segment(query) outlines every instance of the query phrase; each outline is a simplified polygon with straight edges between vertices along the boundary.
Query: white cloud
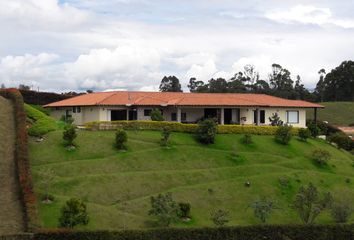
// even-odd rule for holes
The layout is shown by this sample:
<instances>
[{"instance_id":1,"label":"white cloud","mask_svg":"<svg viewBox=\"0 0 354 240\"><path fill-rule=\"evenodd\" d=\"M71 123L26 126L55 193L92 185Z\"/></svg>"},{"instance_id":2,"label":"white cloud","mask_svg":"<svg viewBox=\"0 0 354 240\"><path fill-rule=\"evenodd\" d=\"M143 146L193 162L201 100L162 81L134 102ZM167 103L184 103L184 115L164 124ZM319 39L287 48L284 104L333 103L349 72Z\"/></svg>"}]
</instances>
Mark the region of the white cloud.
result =
<instances>
[{"instance_id":1,"label":"white cloud","mask_svg":"<svg viewBox=\"0 0 354 240\"><path fill-rule=\"evenodd\" d=\"M292 23L296 22L304 24L314 24L318 25L331 24L344 28L354 28L354 20L348 19L342 19L334 17L330 8L321 8L310 5L298 5L293 7L288 10L273 11L268 13L266 13L266 17L273 20L285 23Z\"/></svg>"},{"instance_id":2,"label":"white cloud","mask_svg":"<svg viewBox=\"0 0 354 240\"><path fill-rule=\"evenodd\" d=\"M217 69L215 63L211 58L204 63L202 64L193 64L187 72L186 75L186 79L190 79L190 78L194 77L199 80L206 81L207 81L212 78L217 71Z\"/></svg>"}]
</instances>

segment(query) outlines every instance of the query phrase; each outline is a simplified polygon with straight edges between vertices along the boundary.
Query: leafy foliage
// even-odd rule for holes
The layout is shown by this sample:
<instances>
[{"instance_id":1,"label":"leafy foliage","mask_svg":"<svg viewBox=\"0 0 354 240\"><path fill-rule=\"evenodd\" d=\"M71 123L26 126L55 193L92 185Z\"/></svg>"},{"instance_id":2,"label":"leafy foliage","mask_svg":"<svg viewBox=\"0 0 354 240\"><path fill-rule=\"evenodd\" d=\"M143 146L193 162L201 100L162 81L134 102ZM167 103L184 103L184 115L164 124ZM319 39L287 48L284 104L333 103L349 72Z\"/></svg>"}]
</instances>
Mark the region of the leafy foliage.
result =
<instances>
[{"instance_id":1,"label":"leafy foliage","mask_svg":"<svg viewBox=\"0 0 354 240\"><path fill-rule=\"evenodd\" d=\"M163 117L160 109L153 109L150 114L151 120L154 121L164 121L164 118Z\"/></svg>"},{"instance_id":2,"label":"leafy foliage","mask_svg":"<svg viewBox=\"0 0 354 240\"><path fill-rule=\"evenodd\" d=\"M73 125L67 125L64 130L63 135L63 140L65 141L65 145L68 146L72 146L74 145L74 141L77 136L76 129L77 128Z\"/></svg>"},{"instance_id":3,"label":"leafy foliage","mask_svg":"<svg viewBox=\"0 0 354 240\"><path fill-rule=\"evenodd\" d=\"M308 224L312 224L321 212L330 206L332 199L331 194L327 193L322 197L320 197L317 188L311 183L306 187L301 186L295 197L293 207L298 213L303 223Z\"/></svg>"},{"instance_id":4,"label":"leafy foliage","mask_svg":"<svg viewBox=\"0 0 354 240\"><path fill-rule=\"evenodd\" d=\"M151 196L151 208L149 212L149 215L155 216L157 219L159 224L166 227L170 225L173 222L177 221L180 214L180 209L177 203L173 200L172 195L171 193L168 193L164 194L160 194L156 197Z\"/></svg>"},{"instance_id":5,"label":"leafy foliage","mask_svg":"<svg viewBox=\"0 0 354 240\"><path fill-rule=\"evenodd\" d=\"M300 128L298 132L298 135L300 139L301 140L305 142L307 141L307 139L311 137L311 133L309 129L305 128Z\"/></svg>"},{"instance_id":6,"label":"leafy foliage","mask_svg":"<svg viewBox=\"0 0 354 240\"><path fill-rule=\"evenodd\" d=\"M128 138L126 131L125 131L122 129L118 129L115 134L115 144L117 148L117 149L122 150L126 149L125 143L127 142Z\"/></svg>"},{"instance_id":7,"label":"leafy foliage","mask_svg":"<svg viewBox=\"0 0 354 240\"><path fill-rule=\"evenodd\" d=\"M198 123L198 127L196 132L197 136L197 140L198 139L200 143L206 144L210 144L214 143L216 134L217 132L217 125L214 119L206 119L204 120L203 120Z\"/></svg>"},{"instance_id":8,"label":"leafy foliage","mask_svg":"<svg viewBox=\"0 0 354 240\"><path fill-rule=\"evenodd\" d=\"M339 192L340 195L335 197L331 205L330 210L332 218L334 219L336 223L346 223L349 219L353 212L352 200L348 197L348 193L346 192Z\"/></svg>"},{"instance_id":9,"label":"leafy foliage","mask_svg":"<svg viewBox=\"0 0 354 240\"><path fill-rule=\"evenodd\" d=\"M162 92L182 92L181 84L180 83L178 78L174 76L168 76L170 77L164 76L160 83L159 90Z\"/></svg>"},{"instance_id":10,"label":"leafy foliage","mask_svg":"<svg viewBox=\"0 0 354 240\"><path fill-rule=\"evenodd\" d=\"M189 203L182 202L178 203L180 211L180 217L183 218L190 218L191 204Z\"/></svg>"},{"instance_id":11,"label":"leafy foliage","mask_svg":"<svg viewBox=\"0 0 354 240\"><path fill-rule=\"evenodd\" d=\"M165 127L166 128L163 128L161 140L161 146L168 146L171 133L169 129Z\"/></svg>"},{"instance_id":12,"label":"leafy foliage","mask_svg":"<svg viewBox=\"0 0 354 240\"><path fill-rule=\"evenodd\" d=\"M289 144L290 141L292 137L292 126L286 125L282 126L279 126L276 132L275 136L275 140L280 143L285 145Z\"/></svg>"},{"instance_id":13,"label":"leafy foliage","mask_svg":"<svg viewBox=\"0 0 354 240\"><path fill-rule=\"evenodd\" d=\"M89 221L89 219L85 203L80 200L80 199L73 198L69 200L65 203L65 204L61 209L61 215L59 219L59 226L65 228L73 228L78 225L87 225Z\"/></svg>"},{"instance_id":14,"label":"leafy foliage","mask_svg":"<svg viewBox=\"0 0 354 240\"><path fill-rule=\"evenodd\" d=\"M221 209L219 209L217 210L212 212L211 215L211 219L214 224L218 227L222 227L223 226L229 222L229 212Z\"/></svg>"},{"instance_id":15,"label":"leafy foliage","mask_svg":"<svg viewBox=\"0 0 354 240\"><path fill-rule=\"evenodd\" d=\"M275 208L274 202L270 200L265 197L260 198L262 199L257 200L250 205L254 212L254 216L259 219L262 223L265 223L269 217L272 212Z\"/></svg>"},{"instance_id":16,"label":"leafy foliage","mask_svg":"<svg viewBox=\"0 0 354 240\"><path fill-rule=\"evenodd\" d=\"M247 145L254 143L253 142L252 137L253 136L249 134L245 134L242 139L242 143L243 143Z\"/></svg>"},{"instance_id":17,"label":"leafy foliage","mask_svg":"<svg viewBox=\"0 0 354 240\"><path fill-rule=\"evenodd\" d=\"M354 141L348 136L342 132L338 132L333 134L332 134L328 137L328 141L332 142L337 144L338 147L349 151L353 149L354 147Z\"/></svg>"},{"instance_id":18,"label":"leafy foliage","mask_svg":"<svg viewBox=\"0 0 354 240\"><path fill-rule=\"evenodd\" d=\"M59 129L59 126L54 119L46 115L46 114L39 110L27 104L23 104L30 124L30 126L28 130L28 134L32 136L42 136L48 133L49 132Z\"/></svg>"},{"instance_id":19,"label":"leafy foliage","mask_svg":"<svg viewBox=\"0 0 354 240\"><path fill-rule=\"evenodd\" d=\"M328 161L330 160L331 156L330 152L326 151L328 150L320 149L314 149L312 153L312 158L318 165L322 166L327 165Z\"/></svg>"},{"instance_id":20,"label":"leafy foliage","mask_svg":"<svg viewBox=\"0 0 354 240\"><path fill-rule=\"evenodd\" d=\"M273 113L271 117L269 117L269 119L271 126L281 126L283 125L283 121L281 121L279 116L278 113Z\"/></svg>"}]
</instances>

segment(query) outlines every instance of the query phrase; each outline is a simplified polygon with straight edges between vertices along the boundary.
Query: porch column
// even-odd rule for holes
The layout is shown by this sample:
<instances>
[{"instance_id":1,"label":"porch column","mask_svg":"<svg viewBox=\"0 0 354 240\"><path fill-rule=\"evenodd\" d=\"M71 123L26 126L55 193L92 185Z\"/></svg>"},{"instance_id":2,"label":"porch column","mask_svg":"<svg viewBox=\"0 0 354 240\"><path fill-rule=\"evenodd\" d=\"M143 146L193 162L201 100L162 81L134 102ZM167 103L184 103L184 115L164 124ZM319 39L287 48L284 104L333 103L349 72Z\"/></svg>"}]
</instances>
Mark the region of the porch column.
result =
<instances>
[{"instance_id":1,"label":"porch column","mask_svg":"<svg viewBox=\"0 0 354 240\"><path fill-rule=\"evenodd\" d=\"M177 108L177 122L179 122L180 124L181 120L181 108Z\"/></svg>"},{"instance_id":2,"label":"porch column","mask_svg":"<svg viewBox=\"0 0 354 240\"><path fill-rule=\"evenodd\" d=\"M221 108L220 124L223 125L224 125L224 108Z\"/></svg>"},{"instance_id":3,"label":"porch column","mask_svg":"<svg viewBox=\"0 0 354 240\"><path fill-rule=\"evenodd\" d=\"M314 108L314 119L315 125L317 128L317 108Z\"/></svg>"},{"instance_id":4,"label":"porch column","mask_svg":"<svg viewBox=\"0 0 354 240\"><path fill-rule=\"evenodd\" d=\"M256 121L257 119L256 124L258 127L260 124L260 113L259 108L256 108L256 116L257 118Z\"/></svg>"},{"instance_id":5,"label":"porch column","mask_svg":"<svg viewBox=\"0 0 354 240\"><path fill-rule=\"evenodd\" d=\"M129 109L126 109L126 120L129 120Z\"/></svg>"}]
</instances>

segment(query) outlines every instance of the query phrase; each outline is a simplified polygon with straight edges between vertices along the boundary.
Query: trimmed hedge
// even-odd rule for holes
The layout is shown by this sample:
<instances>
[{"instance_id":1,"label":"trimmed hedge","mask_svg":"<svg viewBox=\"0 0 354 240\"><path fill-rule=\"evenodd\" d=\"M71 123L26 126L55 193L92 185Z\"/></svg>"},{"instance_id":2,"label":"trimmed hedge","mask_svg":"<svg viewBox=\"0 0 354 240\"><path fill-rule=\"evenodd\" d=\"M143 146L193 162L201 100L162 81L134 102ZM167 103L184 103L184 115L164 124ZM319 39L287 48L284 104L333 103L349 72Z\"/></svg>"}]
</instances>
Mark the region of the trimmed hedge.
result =
<instances>
[{"instance_id":1,"label":"trimmed hedge","mask_svg":"<svg viewBox=\"0 0 354 240\"><path fill-rule=\"evenodd\" d=\"M36 205L36 198L34 193L33 188L32 178L30 172L30 165L28 155L28 143L26 125L26 114L24 108L24 104L23 99L20 93L17 89L7 89L3 90L0 90L0 95L12 101L14 108L16 137L15 154L16 168L19 181L21 197L22 202L25 221L25 227L27 231L31 231L35 230L38 225L38 217Z\"/></svg>"},{"instance_id":2,"label":"trimmed hedge","mask_svg":"<svg viewBox=\"0 0 354 240\"><path fill-rule=\"evenodd\" d=\"M36 240L252 240L312 240L349 240L354 239L354 225L283 225L279 226L275 225L256 225L258 226L238 227L206 228L173 228L159 229L143 230L121 231L62 231L64 230L54 231L40 232L34 235Z\"/></svg>"},{"instance_id":3,"label":"trimmed hedge","mask_svg":"<svg viewBox=\"0 0 354 240\"><path fill-rule=\"evenodd\" d=\"M59 127L56 121L52 118L41 111L25 103L24 108L28 118L32 121L32 124L30 128L28 128L28 134L31 136L42 136L48 133L48 132L57 130Z\"/></svg>"},{"instance_id":4,"label":"trimmed hedge","mask_svg":"<svg viewBox=\"0 0 354 240\"><path fill-rule=\"evenodd\" d=\"M94 130L114 130L118 128L122 128L128 130L157 130L161 131L166 128L173 132L178 132L195 133L198 127L198 124L185 124L176 122L158 121L103 121L99 122L90 122L85 125L87 129ZM274 126L265 126L243 125L218 125L217 132L223 134L231 134L229 133L238 134L243 134L266 135L274 135L278 127ZM292 135L297 135L298 131L298 128L292 128Z\"/></svg>"}]
</instances>

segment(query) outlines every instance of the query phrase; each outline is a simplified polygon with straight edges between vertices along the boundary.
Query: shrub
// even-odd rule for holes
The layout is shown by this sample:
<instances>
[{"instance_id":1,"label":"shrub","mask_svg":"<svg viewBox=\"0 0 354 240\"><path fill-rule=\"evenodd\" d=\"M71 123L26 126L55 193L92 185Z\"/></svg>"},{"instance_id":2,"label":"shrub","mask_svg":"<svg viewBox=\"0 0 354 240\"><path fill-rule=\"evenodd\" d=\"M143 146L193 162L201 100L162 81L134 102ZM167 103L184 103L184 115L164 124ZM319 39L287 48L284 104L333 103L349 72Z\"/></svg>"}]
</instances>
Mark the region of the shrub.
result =
<instances>
[{"instance_id":1,"label":"shrub","mask_svg":"<svg viewBox=\"0 0 354 240\"><path fill-rule=\"evenodd\" d=\"M279 115L278 117L278 113L274 113L270 118L269 116L269 121L270 121L272 126L281 126L283 125L283 121L281 121Z\"/></svg>"},{"instance_id":2,"label":"shrub","mask_svg":"<svg viewBox=\"0 0 354 240\"><path fill-rule=\"evenodd\" d=\"M314 123L312 123L312 122L307 125L307 126L310 132L312 137L316 137L320 134L320 130L318 126Z\"/></svg>"},{"instance_id":3,"label":"shrub","mask_svg":"<svg viewBox=\"0 0 354 240\"><path fill-rule=\"evenodd\" d=\"M245 134L242 139L242 143L243 143L247 145L254 143L253 142L252 137L253 136L249 134Z\"/></svg>"},{"instance_id":4,"label":"shrub","mask_svg":"<svg viewBox=\"0 0 354 240\"><path fill-rule=\"evenodd\" d=\"M89 221L89 218L87 212L85 203L80 200L80 199L73 198L69 200L65 203L65 204L61 209L61 215L59 219L59 225L60 227L69 228L73 228L78 225L87 225Z\"/></svg>"},{"instance_id":5,"label":"shrub","mask_svg":"<svg viewBox=\"0 0 354 240\"><path fill-rule=\"evenodd\" d=\"M209 144L214 143L216 134L217 132L217 126L216 122L212 119L206 119L204 120L203 120L198 123L197 134L197 139L198 139L200 143L207 144Z\"/></svg>"},{"instance_id":6,"label":"shrub","mask_svg":"<svg viewBox=\"0 0 354 240\"><path fill-rule=\"evenodd\" d=\"M162 132L161 145L162 146L168 146L169 141L171 133L168 128L164 128Z\"/></svg>"},{"instance_id":7,"label":"shrub","mask_svg":"<svg viewBox=\"0 0 354 240\"><path fill-rule=\"evenodd\" d=\"M126 147L125 143L126 143L128 138L127 135L126 131L123 130L123 129L119 129L116 131L115 138L115 144L117 149L122 150L126 149Z\"/></svg>"},{"instance_id":8,"label":"shrub","mask_svg":"<svg viewBox=\"0 0 354 240\"><path fill-rule=\"evenodd\" d=\"M67 125L65 128L64 132L63 133L63 140L65 141L65 145L68 146L74 146L74 139L77 137L76 128L74 125Z\"/></svg>"},{"instance_id":9,"label":"shrub","mask_svg":"<svg viewBox=\"0 0 354 240\"><path fill-rule=\"evenodd\" d=\"M291 134L292 128L292 126L285 125L283 126L279 126L276 132L275 139L278 142L285 145L289 144L290 141L292 137L292 132Z\"/></svg>"},{"instance_id":10,"label":"shrub","mask_svg":"<svg viewBox=\"0 0 354 240\"><path fill-rule=\"evenodd\" d=\"M318 165L322 166L327 165L327 164L331 157L331 155L327 150L321 149L314 149L312 153L312 158Z\"/></svg>"},{"instance_id":11,"label":"shrub","mask_svg":"<svg viewBox=\"0 0 354 240\"><path fill-rule=\"evenodd\" d=\"M51 201L49 193L49 191L52 186L54 179L55 176L53 170L49 168L44 168L39 172L40 178L40 184L43 188L44 192L44 196L42 200L45 202L47 202Z\"/></svg>"},{"instance_id":12,"label":"shrub","mask_svg":"<svg viewBox=\"0 0 354 240\"><path fill-rule=\"evenodd\" d=\"M330 193L326 193L322 198L319 195L317 188L311 183L307 187L301 187L295 197L293 208L297 211L299 215L301 220L306 224L312 224L314 221L322 211L329 207L332 200Z\"/></svg>"},{"instance_id":13,"label":"shrub","mask_svg":"<svg viewBox=\"0 0 354 240\"><path fill-rule=\"evenodd\" d=\"M211 213L211 219L214 224L218 227L222 227L223 226L229 222L229 212L224 210L219 209Z\"/></svg>"},{"instance_id":14,"label":"shrub","mask_svg":"<svg viewBox=\"0 0 354 240\"><path fill-rule=\"evenodd\" d=\"M151 120L154 121L164 121L164 117L162 115L161 110L157 109L153 109L150 114Z\"/></svg>"},{"instance_id":15,"label":"shrub","mask_svg":"<svg viewBox=\"0 0 354 240\"><path fill-rule=\"evenodd\" d=\"M191 207L190 203L187 203L181 202L177 205L179 205L180 213L180 217L185 219L186 218L190 218L190 213Z\"/></svg>"},{"instance_id":16,"label":"shrub","mask_svg":"<svg viewBox=\"0 0 354 240\"><path fill-rule=\"evenodd\" d=\"M345 134L341 132L337 132L337 133L332 134L326 139L329 141L337 144L338 147L349 151L353 149L354 147L354 143L352 139L348 136Z\"/></svg>"},{"instance_id":17,"label":"shrub","mask_svg":"<svg viewBox=\"0 0 354 240\"><path fill-rule=\"evenodd\" d=\"M273 201L266 199L268 198L262 197L261 199L257 200L250 205L254 212L254 216L259 219L262 223L265 223L268 218L275 207Z\"/></svg>"},{"instance_id":18,"label":"shrub","mask_svg":"<svg viewBox=\"0 0 354 240\"><path fill-rule=\"evenodd\" d=\"M159 224L166 227L170 225L171 223L176 221L178 220L178 216L180 216L179 207L177 203L173 200L171 192L166 194L160 194L156 197L151 196L151 210L149 211L149 215L155 216L157 219Z\"/></svg>"},{"instance_id":19,"label":"shrub","mask_svg":"<svg viewBox=\"0 0 354 240\"><path fill-rule=\"evenodd\" d=\"M307 139L311 137L311 133L309 129L305 128L300 128L298 132L298 135L300 139L301 140L305 142L307 141Z\"/></svg>"},{"instance_id":20,"label":"shrub","mask_svg":"<svg viewBox=\"0 0 354 240\"><path fill-rule=\"evenodd\" d=\"M348 194L346 193L341 193L340 196L339 196L332 202L330 210L332 218L334 219L336 223L346 223L352 214L353 212L352 202L351 199L348 198Z\"/></svg>"}]
</instances>

